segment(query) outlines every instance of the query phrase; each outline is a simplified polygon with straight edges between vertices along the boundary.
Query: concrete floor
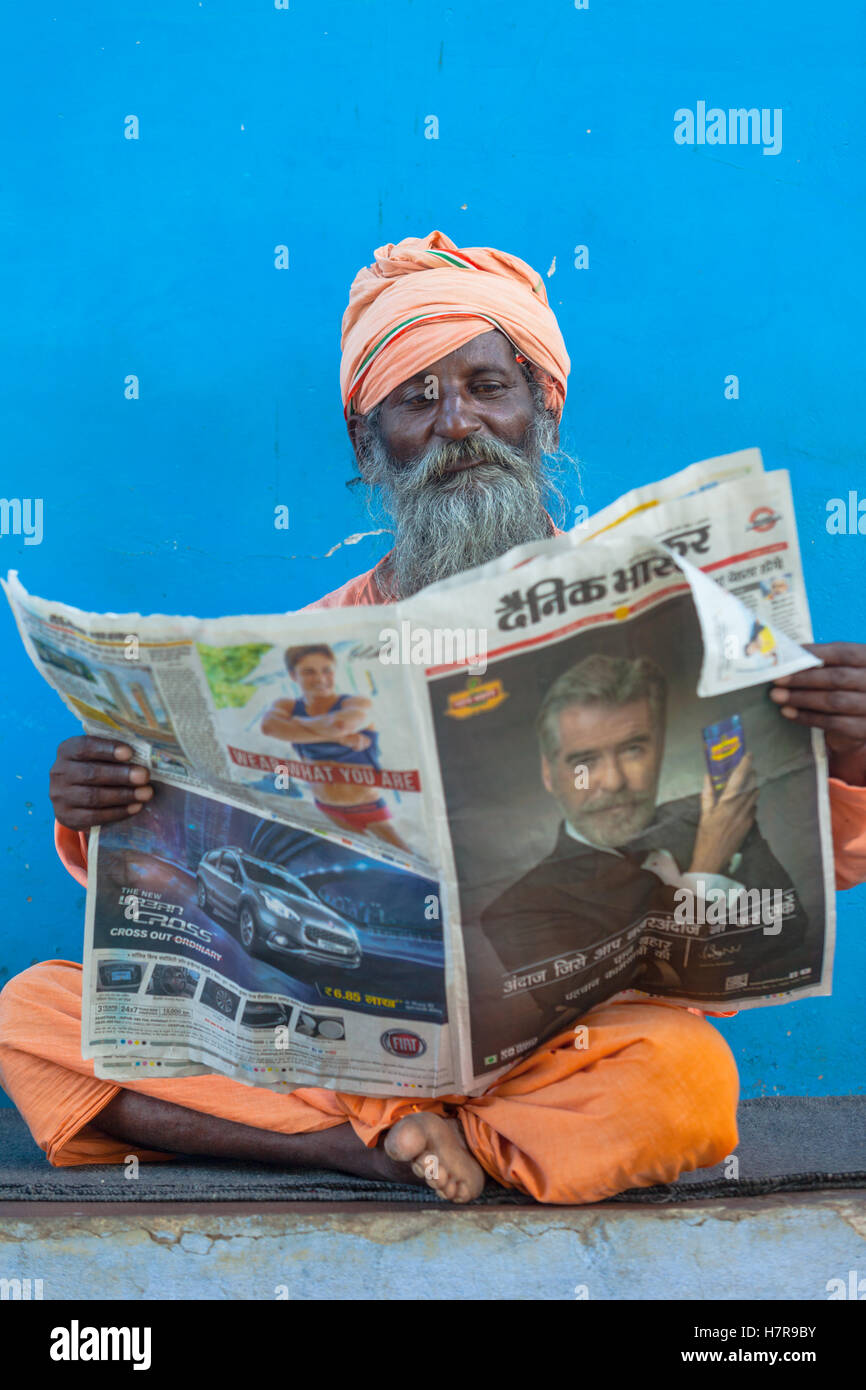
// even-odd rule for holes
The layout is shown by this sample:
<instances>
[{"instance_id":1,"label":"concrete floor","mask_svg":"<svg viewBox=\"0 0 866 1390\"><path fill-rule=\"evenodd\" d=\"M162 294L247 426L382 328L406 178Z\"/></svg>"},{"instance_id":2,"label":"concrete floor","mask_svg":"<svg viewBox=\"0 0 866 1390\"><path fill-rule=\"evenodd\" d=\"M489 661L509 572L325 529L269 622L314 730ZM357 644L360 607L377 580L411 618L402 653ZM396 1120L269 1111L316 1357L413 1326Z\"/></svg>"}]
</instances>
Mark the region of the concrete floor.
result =
<instances>
[{"instance_id":1,"label":"concrete floor","mask_svg":"<svg viewBox=\"0 0 866 1390\"><path fill-rule=\"evenodd\" d=\"M30 1280L31 1298L40 1279L42 1299L414 1300L751 1299L828 1300L836 1279L853 1288L866 1274L866 1191L845 1191L658 1206L529 1207L467 1210L354 1204L117 1204L0 1203L0 1280Z\"/></svg>"}]
</instances>

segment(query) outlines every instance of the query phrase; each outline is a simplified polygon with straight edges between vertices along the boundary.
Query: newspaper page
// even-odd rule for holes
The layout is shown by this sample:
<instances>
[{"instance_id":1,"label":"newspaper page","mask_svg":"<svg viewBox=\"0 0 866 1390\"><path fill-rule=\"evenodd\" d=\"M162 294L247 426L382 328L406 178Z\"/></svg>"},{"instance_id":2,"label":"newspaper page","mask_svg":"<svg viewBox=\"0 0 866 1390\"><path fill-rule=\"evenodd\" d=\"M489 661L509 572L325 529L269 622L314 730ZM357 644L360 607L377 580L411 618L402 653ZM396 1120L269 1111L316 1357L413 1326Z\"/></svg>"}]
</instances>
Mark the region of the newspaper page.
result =
<instances>
[{"instance_id":1,"label":"newspaper page","mask_svg":"<svg viewBox=\"0 0 866 1390\"><path fill-rule=\"evenodd\" d=\"M823 741L781 719L767 696L768 682L788 671L794 643L762 619L757 636L753 612L698 570L712 534L689 498L679 516L669 503L662 521L675 527L666 547L638 535L583 544L574 532L516 569L474 580L471 610L496 638L483 680L451 667L427 672L453 859L444 876L459 900L472 1057L460 1057L475 1087L615 993L634 990L721 1012L830 992L834 891ZM713 813L729 780L755 785L753 810L728 842L712 833ZM738 515L719 509L715 555L743 568ZM421 595L431 625L442 621L448 594ZM799 576L798 558L781 552L792 584Z\"/></svg>"},{"instance_id":2,"label":"newspaper page","mask_svg":"<svg viewBox=\"0 0 866 1390\"><path fill-rule=\"evenodd\" d=\"M90 733L127 740L151 769L156 795L137 816L90 833L82 1045L99 1075L123 1080L147 1067L171 1076L214 1070L258 1086L314 1085L389 1095L402 1086L421 1094L454 1093L446 991L446 903L433 866L436 806L427 792L422 714L423 670L382 658L382 615L369 609L212 620L87 613L28 595L13 574L5 585L27 652Z\"/></svg>"},{"instance_id":3,"label":"newspaper page","mask_svg":"<svg viewBox=\"0 0 866 1390\"><path fill-rule=\"evenodd\" d=\"M210 1070L273 1089L313 1084L370 1094L479 1092L523 1054L610 996L633 990L713 1010L748 1007L829 992L833 937L832 855L822 742L779 718L766 693L771 679L818 663L795 644L810 634L787 478L747 464L707 488L659 484L652 508L621 508L607 532L588 541L580 529L499 561L393 606L212 620L89 613L29 596L13 574L5 587L29 655L90 732L126 739L149 764L159 793L137 816L90 832L82 1047L100 1075L122 1080L149 1068L174 1076Z\"/></svg>"}]
</instances>

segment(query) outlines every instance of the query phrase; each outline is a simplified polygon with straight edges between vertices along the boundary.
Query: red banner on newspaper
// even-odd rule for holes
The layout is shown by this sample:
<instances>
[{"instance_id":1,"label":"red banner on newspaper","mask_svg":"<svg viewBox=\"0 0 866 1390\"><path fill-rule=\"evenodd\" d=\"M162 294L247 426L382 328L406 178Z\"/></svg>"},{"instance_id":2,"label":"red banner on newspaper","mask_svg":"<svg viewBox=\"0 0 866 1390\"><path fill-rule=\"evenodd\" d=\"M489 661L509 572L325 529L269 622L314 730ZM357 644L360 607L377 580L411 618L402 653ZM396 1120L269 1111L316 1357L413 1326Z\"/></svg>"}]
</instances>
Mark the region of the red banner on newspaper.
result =
<instances>
[{"instance_id":1,"label":"red banner on newspaper","mask_svg":"<svg viewBox=\"0 0 866 1390\"><path fill-rule=\"evenodd\" d=\"M420 792L421 786L418 770L380 770L368 765L327 761L312 762L291 760L267 754L245 751L228 745L228 751L234 763L240 766L275 773L281 772L296 780L310 783L340 785L364 785L396 790Z\"/></svg>"}]
</instances>

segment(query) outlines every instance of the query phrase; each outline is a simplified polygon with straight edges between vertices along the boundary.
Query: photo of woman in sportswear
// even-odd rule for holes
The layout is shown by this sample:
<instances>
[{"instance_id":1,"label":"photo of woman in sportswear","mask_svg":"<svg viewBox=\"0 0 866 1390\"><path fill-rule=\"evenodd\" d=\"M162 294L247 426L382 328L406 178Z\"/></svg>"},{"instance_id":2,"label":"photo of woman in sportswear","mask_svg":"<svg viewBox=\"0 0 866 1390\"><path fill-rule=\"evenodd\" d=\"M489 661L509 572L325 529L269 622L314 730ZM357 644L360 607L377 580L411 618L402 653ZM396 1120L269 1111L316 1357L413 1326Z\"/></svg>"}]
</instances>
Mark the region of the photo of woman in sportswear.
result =
<instances>
[{"instance_id":1,"label":"photo of woman in sportswear","mask_svg":"<svg viewBox=\"0 0 866 1390\"><path fill-rule=\"evenodd\" d=\"M372 701L363 695L339 693L336 688L336 658L331 647L324 643L287 648L284 657L286 670L301 692L299 697L277 699L261 718L262 733L291 743L298 759L309 762L325 762L379 769L379 736L372 723ZM315 805L340 827L358 834L369 833L405 852L410 848L393 826L391 809L379 788L348 779L344 782L316 783Z\"/></svg>"}]
</instances>

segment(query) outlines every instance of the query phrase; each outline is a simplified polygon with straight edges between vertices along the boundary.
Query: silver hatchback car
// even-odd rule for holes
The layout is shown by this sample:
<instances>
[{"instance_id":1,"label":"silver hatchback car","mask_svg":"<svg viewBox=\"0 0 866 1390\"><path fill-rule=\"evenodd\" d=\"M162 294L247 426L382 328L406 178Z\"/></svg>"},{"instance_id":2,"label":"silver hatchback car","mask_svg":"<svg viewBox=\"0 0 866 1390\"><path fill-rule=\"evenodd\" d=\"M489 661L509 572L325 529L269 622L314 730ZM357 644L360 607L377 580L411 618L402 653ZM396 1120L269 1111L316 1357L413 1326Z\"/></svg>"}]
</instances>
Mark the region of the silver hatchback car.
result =
<instances>
[{"instance_id":1,"label":"silver hatchback car","mask_svg":"<svg viewBox=\"0 0 866 1390\"><path fill-rule=\"evenodd\" d=\"M251 955L271 955L327 964L347 969L358 969L362 959L360 944L354 927L320 899L298 878L282 867L254 858L235 846L212 850L203 856L197 870L198 906L207 913L224 918L236 931L245 950Z\"/></svg>"}]
</instances>

